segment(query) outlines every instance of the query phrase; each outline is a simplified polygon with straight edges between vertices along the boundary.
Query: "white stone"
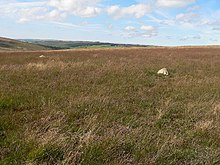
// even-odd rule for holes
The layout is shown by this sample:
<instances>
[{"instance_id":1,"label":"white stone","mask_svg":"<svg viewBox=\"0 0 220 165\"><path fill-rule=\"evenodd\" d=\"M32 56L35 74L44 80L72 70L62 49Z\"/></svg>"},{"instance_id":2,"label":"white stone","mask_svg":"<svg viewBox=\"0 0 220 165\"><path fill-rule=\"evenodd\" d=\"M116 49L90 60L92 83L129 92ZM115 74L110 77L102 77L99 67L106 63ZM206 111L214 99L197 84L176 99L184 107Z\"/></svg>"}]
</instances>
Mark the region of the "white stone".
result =
<instances>
[{"instance_id":1,"label":"white stone","mask_svg":"<svg viewBox=\"0 0 220 165\"><path fill-rule=\"evenodd\" d=\"M38 57L42 58L46 58L45 57L44 55L42 55Z\"/></svg>"},{"instance_id":2,"label":"white stone","mask_svg":"<svg viewBox=\"0 0 220 165\"><path fill-rule=\"evenodd\" d=\"M160 74L168 76L169 74L168 70L165 68L160 69L157 73L158 74Z\"/></svg>"}]
</instances>

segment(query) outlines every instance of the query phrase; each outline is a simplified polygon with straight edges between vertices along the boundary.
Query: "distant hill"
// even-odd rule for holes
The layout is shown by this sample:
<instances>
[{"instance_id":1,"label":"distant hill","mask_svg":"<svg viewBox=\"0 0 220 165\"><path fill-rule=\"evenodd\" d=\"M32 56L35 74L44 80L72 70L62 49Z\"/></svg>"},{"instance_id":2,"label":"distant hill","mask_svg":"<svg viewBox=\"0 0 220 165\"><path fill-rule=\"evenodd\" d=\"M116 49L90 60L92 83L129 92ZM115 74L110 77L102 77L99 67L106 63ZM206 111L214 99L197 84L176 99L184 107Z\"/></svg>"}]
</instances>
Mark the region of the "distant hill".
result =
<instances>
[{"instance_id":1,"label":"distant hill","mask_svg":"<svg viewBox=\"0 0 220 165\"><path fill-rule=\"evenodd\" d=\"M50 49L50 48L43 46L34 44L21 41L7 38L0 37L0 51L29 51L42 50L46 50Z\"/></svg>"},{"instance_id":2,"label":"distant hill","mask_svg":"<svg viewBox=\"0 0 220 165\"><path fill-rule=\"evenodd\" d=\"M49 40L29 39L20 39L18 40L0 37L0 51L29 51L48 50L58 50L65 49L84 48L109 48L128 47L154 47L149 45L127 44L107 43L101 42L80 41L71 41L53 40Z\"/></svg>"},{"instance_id":3,"label":"distant hill","mask_svg":"<svg viewBox=\"0 0 220 165\"><path fill-rule=\"evenodd\" d=\"M123 44L109 43L99 42L81 41L71 41L53 40L45 40L27 39L23 39L20 41L24 41L29 43L36 44L43 46L45 46L52 49L64 49L81 48L100 48L123 47L150 47L150 45L146 45L130 44Z\"/></svg>"}]
</instances>

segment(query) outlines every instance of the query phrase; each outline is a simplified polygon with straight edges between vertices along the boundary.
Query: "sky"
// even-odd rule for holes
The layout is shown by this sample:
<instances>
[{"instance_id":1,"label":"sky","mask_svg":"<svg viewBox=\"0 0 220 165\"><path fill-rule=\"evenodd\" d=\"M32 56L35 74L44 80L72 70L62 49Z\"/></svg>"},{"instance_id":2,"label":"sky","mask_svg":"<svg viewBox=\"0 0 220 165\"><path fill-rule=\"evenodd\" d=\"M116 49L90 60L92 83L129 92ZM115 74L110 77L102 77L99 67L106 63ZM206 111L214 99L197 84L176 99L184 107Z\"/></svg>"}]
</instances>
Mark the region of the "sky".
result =
<instances>
[{"instance_id":1,"label":"sky","mask_svg":"<svg viewBox=\"0 0 220 165\"><path fill-rule=\"evenodd\" d=\"M170 46L183 45L220 45L220 0L0 0L0 36L18 39L54 39L80 41L95 41L121 43Z\"/></svg>"}]
</instances>

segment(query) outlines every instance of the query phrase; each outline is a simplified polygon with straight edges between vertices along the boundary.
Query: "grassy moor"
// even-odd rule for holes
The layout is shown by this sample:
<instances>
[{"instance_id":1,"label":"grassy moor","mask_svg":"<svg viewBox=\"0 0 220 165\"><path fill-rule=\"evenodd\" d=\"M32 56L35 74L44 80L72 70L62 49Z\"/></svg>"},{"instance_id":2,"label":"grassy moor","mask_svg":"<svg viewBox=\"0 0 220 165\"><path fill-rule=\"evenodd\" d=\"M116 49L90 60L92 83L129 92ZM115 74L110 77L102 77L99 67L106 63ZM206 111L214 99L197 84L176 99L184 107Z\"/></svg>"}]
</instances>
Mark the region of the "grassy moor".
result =
<instances>
[{"instance_id":1,"label":"grassy moor","mask_svg":"<svg viewBox=\"0 0 220 165\"><path fill-rule=\"evenodd\" d=\"M197 48L188 47L184 48L131 48L95 49L23 52L0 52L0 164L4 165L13 164L28 164L39 165L43 164L58 165L70 165L74 164L89 165L163 165L170 164L176 165L187 164L220 164L220 48L203 47ZM169 70L169 76L157 75L157 71L165 67ZM39 58L42 54L45 58Z\"/></svg>"},{"instance_id":2,"label":"grassy moor","mask_svg":"<svg viewBox=\"0 0 220 165\"><path fill-rule=\"evenodd\" d=\"M50 48L46 46L36 45L38 44L33 44L25 42L24 42L17 40L6 38L4 38L0 37L0 49L1 53L3 51L33 51L42 50L46 50L50 49Z\"/></svg>"}]
</instances>

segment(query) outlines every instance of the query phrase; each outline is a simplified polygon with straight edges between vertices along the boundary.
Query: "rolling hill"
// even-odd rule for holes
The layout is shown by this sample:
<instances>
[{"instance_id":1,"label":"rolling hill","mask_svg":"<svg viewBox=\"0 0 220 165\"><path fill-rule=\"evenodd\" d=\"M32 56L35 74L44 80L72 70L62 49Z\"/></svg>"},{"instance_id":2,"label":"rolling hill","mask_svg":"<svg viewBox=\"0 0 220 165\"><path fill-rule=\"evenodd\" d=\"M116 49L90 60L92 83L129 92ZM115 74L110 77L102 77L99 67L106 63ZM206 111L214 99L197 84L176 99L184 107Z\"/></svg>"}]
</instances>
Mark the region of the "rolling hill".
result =
<instances>
[{"instance_id":1,"label":"rolling hill","mask_svg":"<svg viewBox=\"0 0 220 165\"><path fill-rule=\"evenodd\" d=\"M56 40L52 40L28 39L22 39L21 41L27 42L30 43L44 46L48 47L52 49L65 49L82 48L103 48L126 47L150 47L150 45L146 45L132 44L124 44L110 43L95 41L96 42L86 41L70 41Z\"/></svg>"},{"instance_id":2,"label":"rolling hill","mask_svg":"<svg viewBox=\"0 0 220 165\"><path fill-rule=\"evenodd\" d=\"M0 51L28 51L43 50L47 50L50 48L43 46L39 45L25 42L12 39L0 37Z\"/></svg>"},{"instance_id":3,"label":"rolling hill","mask_svg":"<svg viewBox=\"0 0 220 165\"><path fill-rule=\"evenodd\" d=\"M55 40L51 40L31 39L20 39L18 40L0 37L0 51L30 51L49 50L57 50L68 49L87 48L111 48L130 47L154 47L150 45L127 44L107 43L103 42L95 41L97 42L85 41L71 41Z\"/></svg>"}]
</instances>

